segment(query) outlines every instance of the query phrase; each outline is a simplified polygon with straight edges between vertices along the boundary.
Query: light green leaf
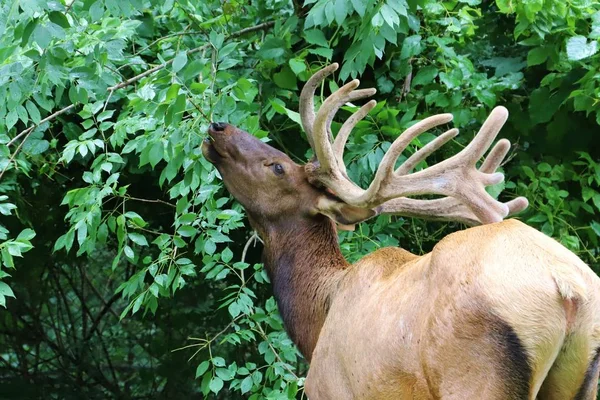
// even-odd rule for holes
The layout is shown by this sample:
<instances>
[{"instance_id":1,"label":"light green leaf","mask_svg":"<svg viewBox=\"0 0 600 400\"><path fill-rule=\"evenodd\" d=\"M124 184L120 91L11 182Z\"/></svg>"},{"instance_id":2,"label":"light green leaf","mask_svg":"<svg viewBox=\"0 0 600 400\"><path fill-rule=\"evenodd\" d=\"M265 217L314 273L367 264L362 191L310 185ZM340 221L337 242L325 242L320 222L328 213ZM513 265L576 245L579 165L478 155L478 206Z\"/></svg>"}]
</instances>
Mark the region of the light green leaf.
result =
<instances>
[{"instance_id":1,"label":"light green leaf","mask_svg":"<svg viewBox=\"0 0 600 400\"><path fill-rule=\"evenodd\" d=\"M36 235L35 231L32 230L32 229L26 228L28 229L24 229L19 235L18 234L17 241L24 240L29 241L35 237Z\"/></svg>"},{"instance_id":2,"label":"light green leaf","mask_svg":"<svg viewBox=\"0 0 600 400\"><path fill-rule=\"evenodd\" d=\"M155 142L151 149L149 153L149 161L152 167L154 167L163 159L164 151L164 147L161 139L160 141Z\"/></svg>"},{"instance_id":3,"label":"light green leaf","mask_svg":"<svg viewBox=\"0 0 600 400\"><path fill-rule=\"evenodd\" d=\"M251 376L248 376L242 380L240 387L241 393L244 394L248 392L252 389L253 385L253 381Z\"/></svg>"},{"instance_id":4,"label":"light green leaf","mask_svg":"<svg viewBox=\"0 0 600 400\"><path fill-rule=\"evenodd\" d=\"M217 394L223 388L224 384L223 380L221 378L217 377L213 377L209 385L210 390L214 393Z\"/></svg>"},{"instance_id":5,"label":"light green leaf","mask_svg":"<svg viewBox=\"0 0 600 400\"><path fill-rule=\"evenodd\" d=\"M536 47L528 52L527 61L527 65L530 66L538 65L544 63L548 59L549 55L549 49L542 47Z\"/></svg>"},{"instance_id":6,"label":"light green leaf","mask_svg":"<svg viewBox=\"0 0 600 400\"><path fill-rule=\"evenodd\" d=\"M359 15L360 17L364 17L366 9L368 3L364 0L350 0L352 5L354 9Z\"/></svg>"},{"instance_id":7,"label":"light green leaf","mask_svg":"<svg viewBox=\"0 0 600 400\"><path fill-rule=\"evenodd\" d=\"M148 244L147 240L144 235L137 233L129 233L128 236L133 242L141 246L148 246Z\"/></svg>"},{"instance_id":8,"label":"light green leaf","mask_svg":"<svg viewBox=\"0 0 600 400\"><path fill-rule=\"evenodd\" d=\"M26 105L27 110L31 119L35 124L39 124L41 120L41 116L39 111L35 104L29 100L27 100Z\"/></svg>"},{"instance_id":9,"label":"light green leaf","mask_svg":"<svg viewBox=\"0 0 600 400\"><path fill-rule=\"evenodd\" d=\"M427 66L418 70L417 74L415 76L412 81L413 87L419 85L425 85L431 83L438 74L438 69L433 66Z\"/></svg>"},{"instance_id":10,"label":"light green leaf","mask_svg":"<svg viewBox=\"0 0 600 400\"><path fill-rule=\"evenodd\" d=\"M311 44L313 44L327 48L329 47L329 44L325 37L325 36L321 30L316 29L312 29L304 32L304 36L307 42Z\"/></svg>"},{"instance_id":11,"label":"light green leaf","mask_svg":"<svg viewBox=\"0 0 600 400\"><path fill-rule=\"evenodd\" d=\"M595 54L598 50L598 43L595 41L591 41L589 44L584 36L575 36L568 39L566 47L568 59L573 61L582 60L586 58L590 57Z\"/></svg>"},{"instance_id":12,"label":"light green leaf","mask_svg":"<svg viewBox=\"0 0 600 400\"><path fill-rule=\"evenodd\" d=\"M182 69L186 64L188 59L187 56L186 52L182 51L176 55L176 56L173 61L172 66L173 71L176 73Z\"/></svg>"},{"instance_id":13,"label":"light green leaf","mask_svg":"<svg viewBox=\"0 0 600 400\"><path fill-rule=\"evenodd\" d=\"M5 283L0 281L0 295L8 297L12 297L14 298L15 296L11 288Z\"/></svg>"},{"instance_id":14,"label":"light green leaf","mask_svg":"<svg viewBox=\"0 0 600 400\"><path fill-rule=\"evenodd\" d=\"M295 58L289 60L289 65L292 71L297 75L298 75L303 72L306 71L306 64L304 60Z\"/></svg>"},{"instance_id":15,"label":"light green leaf","mask_svg":"<svg viewBox=\"0 0 600 400\"><path fill-rule=\"evenodd\" d=\"M590 226L597 236L600 237L600 223L599 223L596 221L592 221L590 224Z\"/></svg>"},{"instance_id":16,"label":"light green leaf","mask_svg":"<svg viewBox=\"0 0 600 400\"><path fill-rule=\"evenodd\" d=\"M197 378L203 375L208 369L210 364L209 361L203 361L203 362L199 364L196 370L196 374L195 377Z\"/></svg>"}]
</instances>

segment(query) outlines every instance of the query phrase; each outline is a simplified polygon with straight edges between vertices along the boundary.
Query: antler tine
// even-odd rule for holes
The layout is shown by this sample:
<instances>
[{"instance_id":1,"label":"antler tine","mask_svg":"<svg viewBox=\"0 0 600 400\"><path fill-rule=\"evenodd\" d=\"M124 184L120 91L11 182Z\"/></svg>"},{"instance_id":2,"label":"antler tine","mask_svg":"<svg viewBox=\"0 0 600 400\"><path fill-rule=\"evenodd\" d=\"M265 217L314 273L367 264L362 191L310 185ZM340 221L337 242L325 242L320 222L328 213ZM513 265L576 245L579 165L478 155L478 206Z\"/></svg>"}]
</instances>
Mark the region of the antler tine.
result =
<instances>
[{"instance_id":1,"label":"antler tine","mask_svg":"<svg viewBox=\"0 0 600 400\"><path fill-rule=\"evenodd\" d=\"M330 130L330 124L335 113L340 107L351 99L356 99L372 95L376 89L367 89L355 91L359 84L359 80L356 79L343 86L327 98L321 106L316 116L313 130L314 150L320 165L320 169L331 173L335 175L339 172L338 163L336 159L328 133Z\"/></svg>"},{"instance_id":2,"label":"antler tine","mask_svg":"<svg viewBox=\"0 0 600 400\"><path fill-rule=\"evenodd\" d=\"M479 170L485 173L493 173L501 164L510 149L510 141L506 139L500 139L492 149L484 161Z\"/></svg>"},{"instance_id":3,"label":"antler tine","mask_svg":"<svg viewBox=\"0 0 600 400\"><path fill-rule=\"evenodd\" d=\"M458 135L459 129L454 128L447 131L427 144L412 155L395 171L396 175L405 175L411 171L418 163L425 159L430 155L449 141Z\"/></svg>"},{"instance_id":4,"label":"antler tine","mask_svg":"<svg viewBox=\"0 0 600 400\"><path fill-rule=\"evenodd\" d=\"M514 199L505 203L509 210L509 216L516 214L524 210L528 207L529 203L526 197L521 196Z\"/></svg>"},{"instance_id":5,"label":"antler tine","mask_svg":"<svg viewBox=\"0 0 600 400\"><path fill-rule=\"evenodd\" d=\"M310 145L314 150L313 129L315 120L314 99L315 89L321 84L325 78L335 72L339 67L339 63L332 63L332 64L316 72L307 82L304 86L301 92L299 104L299 109L302 125L306 133Z\"/></svg>"},{"instance_id":6,"label":"antler tine","mask_svg":"<svg viewBox=\"0 0 600 400\"><path fill-rule=\"evenodd\" d=\"M371 100L360 108L358 111L353 114L344 122L337 135L333 144L333 150L334 156L338 161L338 165L342 173L347 176L346 166L343 161L343 152L349 135L358 122L362 120L377 104L376 100Z\"/></svg>"},{"instance_id":7,"label":"antler tine","mask_svg":"<svg viewBox=\"0 0 600 400\"><path fill-rule=\"evenodd\" d=\"M405 197L400 197L387 201L374 210L379 214L400 214L405 216L426 218L438 220L453 221L460 222L471 226L483 224L482 222L466 205L457 199L452 197L447 197L431 200L413 199ZM492 149L485 159L479 169L480 173L493 174L500 165L510 149L510 142L506 139L501 139ZM528 200L524 197L518 197L503 204L508 208L508 216L516 214L522 211L528 207ZM441 137L447 134L452 137L448 131L424 147L408 159L399 169L405 166L414 156L418 161L411 163L414 165L426 157L415 157L420 152L431 154L428 150L426 153L425 149L436 141L442 142ZM409 172L412 168L407 168L405 172ZM442 144L434 147L439 148Z\"/></svg>"},{"instance_id":8,"label":"antler tine","mask_svg":"<svg viewBox=\"0 0 600 400\"><path fill-rule=\"evenodd\" d=\"M410 143L415 138L424 132L436 126L450 122L453 118L452 114L439 114L427 118L415 124L403 132L392 144L384 156L379 166L374 179L368 191L378 191L380 185L386 178L394 174L394 168L396 161L400 155Z\"/></svg>"},{"instance_id":9,"label":"antler tine","mask_svg":"<svg viewBox=\"0 0 600 400\"><path fill-rule=\"evenodd\" d=\"M508 111L504 106L499 106L494 108L480 129L478 133L471 143L463 150L467 157L468 162L475 163L483 156L494 140L502 127L508 118Z\"/></svg>"},{"instance_id":10,"label":"antler tine","mask_svg":"<svg viewBox=\"0 0 600 400\"><path fill-rule=\"evenodd\" d=\"M328 138L330 142L333 142L333 136L331 130L331 123L336 114L343 105L349 102L372 96L376 93L376 89L372 88L367 89L354 90L347 95L338 99L329 112L326 125L327 126Z\"/></svg>"},{"instance_id":11,"label":"antler tine","mask_svg":"<svg viewBox=\"0 0 600 400\"><path fill-rule=\"evenodd\" d=\"M482 164L479 169L481 172L490 174L495 172L502 162L510 150L510 141L506 139L500 139L492 149ZM524 197L518 197L505 203L509 210L509 216L520 212L527 208L529 204L527 199Z\"/></svg>"},{"instance_id":12,"label":"antler tine","mask_svg":"<svg viewBox=\"0 0 600 400\"><path fill-rule=\"evenodd\" d=\"M456 155L428 168L409 174L416 164L427 157L457 135L458 130L452 129L439 136L414 154L398 169L394 170L397 159L414 138L433 127L450 122L452 114L441 114L424 119L406 130L394 141L384 156L368 189L364 190L348 178L343 160L343 150L351 130L376 104L372 101L363 106L344 123L336 139L332 141L330 125L335 114L344 103L375 94L375 89L357 90L359 80L351 81L329 96L315 116L313 100L315 88L339 66L334 64L317 73L309 80L301 95L301 109L302 121L317 159L305 166L310 181L327 187L346 203L353 206L373 209L378 212L403 213L445 219L457 219L467 223L487 223L500 221L510 213L519 212L527 206L527 201L522 197L506 203L498 202L486 192L485 187L502 181L504 177L495 171L506 155L510 145L508 141L502 140L495 145L481 167L477 169L476 164L491 145L508 116L508 111L503 107L498 107L493 110L472 142ZM409 199L404 196L434 194L448 196L442 199L428 200Z\"/></svg>"}]
</instances>

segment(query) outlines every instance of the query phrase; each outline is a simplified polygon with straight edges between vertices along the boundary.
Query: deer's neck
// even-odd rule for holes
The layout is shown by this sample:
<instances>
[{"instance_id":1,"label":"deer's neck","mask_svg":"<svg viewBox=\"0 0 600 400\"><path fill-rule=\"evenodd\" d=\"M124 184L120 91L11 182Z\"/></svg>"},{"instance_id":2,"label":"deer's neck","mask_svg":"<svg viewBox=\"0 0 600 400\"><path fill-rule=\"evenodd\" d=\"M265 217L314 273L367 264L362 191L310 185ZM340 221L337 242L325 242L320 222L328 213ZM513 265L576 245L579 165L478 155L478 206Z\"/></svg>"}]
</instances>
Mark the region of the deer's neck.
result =
<instances>
[{"instance_id":1,"label":"deer's neck","mask_svg":"<svg viewBox=\"0 0 600 400\"><path fill-rule=\"evenodd\" d=\"M330 301L338 282L344 274L344 270L349 265L342 255L338 246L336 229L328 217L321 220L299 221L271 226L266 235L264 256L265 266L272 282L275 296L288 333L309 362L328 311Z\"/></svg>"}]
</instances>

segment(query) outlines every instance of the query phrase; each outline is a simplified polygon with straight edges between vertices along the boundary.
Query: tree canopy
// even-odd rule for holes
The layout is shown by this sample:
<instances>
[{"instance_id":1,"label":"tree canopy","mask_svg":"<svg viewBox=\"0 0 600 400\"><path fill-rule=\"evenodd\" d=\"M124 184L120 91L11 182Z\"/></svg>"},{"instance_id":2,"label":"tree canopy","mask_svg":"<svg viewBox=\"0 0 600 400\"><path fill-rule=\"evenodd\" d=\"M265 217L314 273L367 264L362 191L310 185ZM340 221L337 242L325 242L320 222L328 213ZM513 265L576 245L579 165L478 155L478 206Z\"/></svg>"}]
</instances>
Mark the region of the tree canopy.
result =
<instances>
[{"instance_id":1,"label":"tree canopy","mask_svg":"<svg viewBox=\"0 0 600 400\"><path fill-rule=\"evenodd\" d=\"M285 332L260 259L260 245L240 207L224 189L217 171L202 156L200 146L211 121L227 121L278 147L300 164L312 155L296 113L301 86L315 71L334 60L342 64L338 75L319 90L323 97L349 79L359 77L364 87L377 87L378 106L355 129L348 142L345 157L352 180L366 186L391 142L418 119L449 111L462 134L430 161L455 153L470 140L494 105L506 105L511 115L501 135L514 143L509 160L503 167L507 180L489 191L505 200L523 194L531 205L519 218L562 243L598 271L600 224L600 73L600 3L590 0L260 0L251 2L236 0L14 0L0 4L0 307L0 397L9 399L42 398L147 398L300 399L307 366ZM382 246L399 246L422 255L443 236L464 226L382 215L338 236L344 253L351 262ZM415 152L436 136L431 132L412 142L409 152ZM334 133L354 108L344 107L333 124Z\"/></svg>"}]
</instances>

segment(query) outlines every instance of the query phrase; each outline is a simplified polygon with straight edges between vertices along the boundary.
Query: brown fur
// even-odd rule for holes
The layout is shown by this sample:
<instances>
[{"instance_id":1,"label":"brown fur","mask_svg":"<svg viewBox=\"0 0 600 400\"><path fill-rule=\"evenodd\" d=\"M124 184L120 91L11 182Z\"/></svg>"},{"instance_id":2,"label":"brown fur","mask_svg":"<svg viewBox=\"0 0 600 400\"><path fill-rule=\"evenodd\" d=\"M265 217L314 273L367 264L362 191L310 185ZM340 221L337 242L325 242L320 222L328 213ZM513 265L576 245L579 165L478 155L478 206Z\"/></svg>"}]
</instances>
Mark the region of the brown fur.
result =
<instances>
[{"instance_id":1,"label":"brown fur","mask_svg":"<svg viewBox=\"0 0 600 400\"><path fill-rule=\"evenodd\" d=\"M302 168L283 154L234 127L226 126L224 130L212 131L213 143L204 145L203 152L218 168L228 189L245 207L252 223L265 241L264 259L287 331L311 365L306 382L306 391L311 400L334 399L519 399L587 399L596 392L590 384L598 375L596 351L600 345L600 280L584 263L557 242L515 220L473 228L447 236L427 255L417 256L400 249L382 248L350 266L341 256L333 220L347 225L371 216L341 202L323 189L310 185ZM273 163L282 164L285 174L274 174Z\"/></svg>"}]
</instances>

